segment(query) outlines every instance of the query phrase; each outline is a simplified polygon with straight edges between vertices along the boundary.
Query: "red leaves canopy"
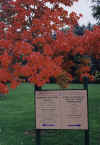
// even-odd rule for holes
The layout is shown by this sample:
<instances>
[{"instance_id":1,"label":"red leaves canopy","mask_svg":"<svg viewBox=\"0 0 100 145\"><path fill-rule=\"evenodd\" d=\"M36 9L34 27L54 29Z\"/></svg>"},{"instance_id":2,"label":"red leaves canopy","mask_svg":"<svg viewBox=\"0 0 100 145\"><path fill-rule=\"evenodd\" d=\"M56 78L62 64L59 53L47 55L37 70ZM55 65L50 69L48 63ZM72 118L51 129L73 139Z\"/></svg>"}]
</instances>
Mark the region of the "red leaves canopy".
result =
<instances>
[{"instance_id":1,"label":"red leaves canopy","mask_svg":"<svg viewBox=\"0 0 100 145\"><path fill-rule=\"evenodd\" d=\"M74 35L71 31L65 33L59 30L61 27L68 25L71 27L76 24L81 15L77 15L73 11L69 16L68 11L59 6L60 3L66 6L71 6L76 0L41 0L43 1L35 0L15 0L17 1L9 0L0 0L1 7L0 16L2 20L0 23L0 92L7 93L8 91L6 84L6 82L11 82L11 88L15 88L21 82L23 82L23 77L27 77L30 82L35 84L41 86L48 82L52 76L57 79L57 82L65 80L65 84L72 80L72 67L76 65L74 60L74 56L81 55L79 56L88 55L95 55L100 54L100 26L94 28L93 32L87 31L82 37ZM83 65L78 65L78 71L76 71L79 75L90 72L87 67L88 63L82 63ZM48 7L47 3L52 4L51 8ZM56 35L56 39L52 37L54 32ZM80 64L82 59L79 58Z\"/></svg>"}]
</instances>

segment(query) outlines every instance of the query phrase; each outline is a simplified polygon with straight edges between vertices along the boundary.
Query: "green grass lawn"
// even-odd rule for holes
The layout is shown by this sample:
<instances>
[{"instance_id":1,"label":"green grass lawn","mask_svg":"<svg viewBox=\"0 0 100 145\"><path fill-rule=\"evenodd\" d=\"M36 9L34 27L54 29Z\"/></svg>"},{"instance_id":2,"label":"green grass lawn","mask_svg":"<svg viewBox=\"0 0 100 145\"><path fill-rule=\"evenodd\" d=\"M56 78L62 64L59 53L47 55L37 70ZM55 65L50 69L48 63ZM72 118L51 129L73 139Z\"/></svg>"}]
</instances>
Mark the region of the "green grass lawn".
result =
<instances>
[{"instance_id":1,"label":"green grass lawn","mask_svg":"<svg viewBox=\"0 0 100 145\"><path fill-rule=\"evenodd\" d=\"M34 87L31 85L27 84L23 84L16 88L18 89L13 91L11 90L7 97L0 97L0 145L36 145L35 140L35 133L34 129L35 127L34 108ZM90 145L100 145L100 96L100 85L96 84L90 84L89 87L89 115L90 141ZM59 131L52 131L46 132L48 131L43 131L41 134L41 145L84 145L84 131L77 131L67 130L61 131L57 130ZM82 88L82 85L71 85L70 88L74 88L79 89L77 88ZM52 85L47 86L44 86L44 88L55 88L59 88L58 86Z\"/></svg>"}]
</instances>

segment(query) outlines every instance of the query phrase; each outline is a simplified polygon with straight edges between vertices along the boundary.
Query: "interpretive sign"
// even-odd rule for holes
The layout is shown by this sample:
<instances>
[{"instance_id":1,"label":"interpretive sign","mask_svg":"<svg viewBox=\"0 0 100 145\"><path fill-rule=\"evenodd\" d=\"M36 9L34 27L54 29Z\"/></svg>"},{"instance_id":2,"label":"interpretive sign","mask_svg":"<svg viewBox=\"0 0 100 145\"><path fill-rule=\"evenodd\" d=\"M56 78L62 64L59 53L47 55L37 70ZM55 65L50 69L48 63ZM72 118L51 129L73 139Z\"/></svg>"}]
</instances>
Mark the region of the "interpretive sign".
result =
<instances>
[{"instance_id":1,"label":"interpretive sign","mask_svg":"<svg viewBox=\"0 0 100 145\"><path fill-rule=\"evenodd\" d=\"M39 129L78 129L87 130L88 128L88 119L87 102L87 91L85 90L55 90L51 91L43 90L41 91L36 91L35 101L36 105L36 128Z\"/></svg>"}]
</instances>

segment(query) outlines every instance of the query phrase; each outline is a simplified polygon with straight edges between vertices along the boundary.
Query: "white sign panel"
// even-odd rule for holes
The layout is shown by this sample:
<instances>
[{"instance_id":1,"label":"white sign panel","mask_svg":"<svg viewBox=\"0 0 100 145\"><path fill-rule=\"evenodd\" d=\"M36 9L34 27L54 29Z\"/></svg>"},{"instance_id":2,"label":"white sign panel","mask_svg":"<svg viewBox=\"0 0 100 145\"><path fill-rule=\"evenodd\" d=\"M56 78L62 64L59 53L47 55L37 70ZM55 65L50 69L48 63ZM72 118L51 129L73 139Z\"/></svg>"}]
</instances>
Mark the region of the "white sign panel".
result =
<instances>
[{"instance_id":1,"label":"white sign panel","mask_svg":"<svg viewBox=\"0 0 100 145\"><path fill-rule=\"evenodd\" d=\"M55 91L36 91L36 128L39 129L84 129L82 130L88 129L88 121L87 104L87 91L85 90L57 90Z\"/></svg>"}]
</instances>

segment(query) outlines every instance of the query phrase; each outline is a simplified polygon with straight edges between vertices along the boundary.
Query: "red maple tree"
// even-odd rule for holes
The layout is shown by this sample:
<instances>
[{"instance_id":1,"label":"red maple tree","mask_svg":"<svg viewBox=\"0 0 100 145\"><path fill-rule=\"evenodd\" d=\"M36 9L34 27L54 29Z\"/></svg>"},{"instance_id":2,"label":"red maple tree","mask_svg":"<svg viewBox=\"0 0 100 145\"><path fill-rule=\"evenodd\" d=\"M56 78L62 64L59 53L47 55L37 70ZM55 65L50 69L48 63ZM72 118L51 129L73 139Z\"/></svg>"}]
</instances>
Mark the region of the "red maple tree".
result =
<instances>
[{"instance_id":1,"label":"red maple tree","mask_svg":"<svg viewBox=\"0 0 100 145\"><path fill-rule=\"evenodd\" d=\"M11 88L17 88L15 87L25 80L22 78L24 77L28 78L28 81L38 86L42 86L50 81L50 78L55 78L57 83L61 84L61 86L66 87L69 81L73 79L72 71L74 66L76 66L75 74L81 77L84 75L89 75L90 70L88 66L90 62L89 59L84 59L84 56L89 56L93 55L97 57L97 54L99 57L100 51L99 47L100 45L99 41L100 39L100 27L95 27L92 32L87 31L83 36L77 36L70 31L66 33L59 30L66 25L72 28L76 24L77 24L79 19L81 15L77 15L74 11L70 15L67 10L63 9L61 5L69 7L73 5L76 0L15 0L0 0L1 9L0 14L1 19L0 20L0 93L8 93L8 88L5 82L9 82ZM56 38L53 38L53 33L56 33ZM75 60L76 55L77 56L78 64Z\"/></svg>"}]
</instances>

